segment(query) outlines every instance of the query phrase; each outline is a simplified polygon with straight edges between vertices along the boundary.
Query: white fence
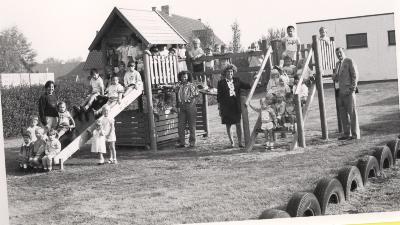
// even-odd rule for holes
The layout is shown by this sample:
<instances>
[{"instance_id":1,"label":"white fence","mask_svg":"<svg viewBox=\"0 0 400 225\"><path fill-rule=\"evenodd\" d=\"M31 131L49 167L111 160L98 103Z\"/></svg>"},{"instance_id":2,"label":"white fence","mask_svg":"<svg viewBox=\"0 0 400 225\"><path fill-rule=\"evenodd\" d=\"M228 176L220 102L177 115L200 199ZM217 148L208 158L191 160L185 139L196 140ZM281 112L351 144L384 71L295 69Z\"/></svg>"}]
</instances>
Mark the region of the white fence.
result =
<instances>
[{"instance_id":1,"label":"white fence","mask_svg":"<svg viewBox=\"0 0 400 225\"><path fill-rule=\"evenodd\" d=\"M6 87L15 86L20 86L24 85L28 86L37 85L43 85L49 80L55 81L54 80L54 73L4 73L0 74L0 79L1 87L8 88Z\"/></svg>"}]
</instances>

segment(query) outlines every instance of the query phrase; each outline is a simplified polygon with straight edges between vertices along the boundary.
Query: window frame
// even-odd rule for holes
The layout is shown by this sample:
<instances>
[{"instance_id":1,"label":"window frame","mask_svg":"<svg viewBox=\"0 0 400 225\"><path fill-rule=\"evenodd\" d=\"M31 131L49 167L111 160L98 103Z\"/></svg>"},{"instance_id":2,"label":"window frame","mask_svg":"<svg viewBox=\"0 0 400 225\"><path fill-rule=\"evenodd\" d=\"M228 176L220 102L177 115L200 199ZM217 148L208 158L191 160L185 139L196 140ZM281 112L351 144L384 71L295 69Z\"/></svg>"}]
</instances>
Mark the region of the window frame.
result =
<instances>
[{"instance_id":1,"label":"window frame","mask_svg":"<svg viewBox=\"0 0 400 225\"><path fill-rule=\"evenodd\" d=\"M346 34L346 45L347 49L351 49L364 48L368 48L368 35L365 31L365 33L358 33L350 34ZM349 37L355 36L359 36L357 35L365 35L366 37L366 41L365 45L359 46L349 46Z\"/></svg>"},{"instance_id":2,"label":"window frame","mask_svg":"<svg viewBox=\"0 0 400 225\"><path fill-rule=\"evenodd\" d=\"M391 46L395 46L396 44L395 30L388 30L388 45ZM390 33L393 32L394 34L394 42L391 43L390 40Z\"/></svg>"}]
</instances>

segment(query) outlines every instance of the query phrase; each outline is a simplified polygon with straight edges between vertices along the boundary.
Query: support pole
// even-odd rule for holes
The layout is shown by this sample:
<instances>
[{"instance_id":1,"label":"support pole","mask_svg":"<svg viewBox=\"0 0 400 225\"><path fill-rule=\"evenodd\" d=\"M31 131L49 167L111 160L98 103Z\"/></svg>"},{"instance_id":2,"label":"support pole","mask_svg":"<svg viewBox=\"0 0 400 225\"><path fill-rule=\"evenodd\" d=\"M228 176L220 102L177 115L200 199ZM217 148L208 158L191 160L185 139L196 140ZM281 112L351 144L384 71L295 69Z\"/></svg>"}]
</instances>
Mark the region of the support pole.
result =
<instances>
[{"instance_id":1,"label":"support pole","mask_svg":"<svg viewBox=\"0 0 400 225\"><path fill-rule=\"evenodd\" d=\"M322 75L323 72L322 67L321 55L320 44L318 40L316 35L313 35L312 38L313 42L312 47L313 45L314 54L316 65L316 85L318 92L318 98L320 115L322 134L322 138L326 140L328 139L328 133L326 115L325 104L323 88Z\"/></svg>"},{"instance_id":2,"label":"support pole","mask_svg":"<svg viewBox=\"0 0 400 225\"><path fill-rule=\"evenodd\" d=\"M303 147L303 149L306 145L305 141L304 128L304 122L302 112L300 96L297 94L295 94L294 97L295 105L296 109L297 127L298 143L299 147Z\"/></svg>"},{"instance_id":3,"label":"support pole","mask_svg":"<svg viewBox=\"0 0 400 225\"><path fill-rule=\"evenodd\" d=\"M144 65L144 74L145 80L144 82L145 90L147 105L148 123L149 127L149 134L148 132L150 139L150 149L154 151L157 151L156 133L155 128L155 123L153 111L152 90L151 83L150 64L150 60L149 58L151 54L149 51L145 51L145 53L143 57Z\"/></svg>"},{"instance_id":4,"label":"support pole","mask_svg":"<svg viewBox=\"0 0 400 225\"><path fill-rule=\"evenodd\" d=\"M203 111L203 114L205 134L202 136L207 137L209 136L209 129L208 112L208 99L206 94L204 92L202 95L203 103L202 107Z\"/></svg>"},{"instance_id":5,"label":"support pole","mask_svg":"<svg viewBox=\"0 0 400 225\"><path fill-rule=\"evenodd\" d=\"M244 102L246 101L246 96L241 95L240 97L241 99L241 108L242 118L243 130L245 145L247 147L250 142L250 129L248 113L248 109Z\"/></svg>"}]
</instances>

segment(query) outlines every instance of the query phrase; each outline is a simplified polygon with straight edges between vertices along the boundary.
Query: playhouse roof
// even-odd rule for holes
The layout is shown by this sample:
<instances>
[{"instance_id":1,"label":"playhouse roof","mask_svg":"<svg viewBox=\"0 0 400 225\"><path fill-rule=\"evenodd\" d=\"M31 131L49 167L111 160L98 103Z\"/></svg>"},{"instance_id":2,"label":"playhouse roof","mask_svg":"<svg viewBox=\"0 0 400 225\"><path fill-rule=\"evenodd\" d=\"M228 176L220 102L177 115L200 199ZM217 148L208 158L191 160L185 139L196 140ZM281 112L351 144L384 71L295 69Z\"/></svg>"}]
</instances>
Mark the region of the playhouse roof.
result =
<instances>
[{"instance_id":1,"label":"playhouse roof","mask_svg":"<svg viewBox=\"0 0 400 225\"><path fill-rule=\"evenodd\" d=\"M114 8L93 41L90 46L88 50L100 49L101 41L103 37L111 27L113 21L117 16L128 26L145 45L154 44L187 44L186 40L176 31L174 27L170 24L161 16L157 12L148 10L144 10L128 9L118 8L114 7Z\"/></svg>"}]
</instances>

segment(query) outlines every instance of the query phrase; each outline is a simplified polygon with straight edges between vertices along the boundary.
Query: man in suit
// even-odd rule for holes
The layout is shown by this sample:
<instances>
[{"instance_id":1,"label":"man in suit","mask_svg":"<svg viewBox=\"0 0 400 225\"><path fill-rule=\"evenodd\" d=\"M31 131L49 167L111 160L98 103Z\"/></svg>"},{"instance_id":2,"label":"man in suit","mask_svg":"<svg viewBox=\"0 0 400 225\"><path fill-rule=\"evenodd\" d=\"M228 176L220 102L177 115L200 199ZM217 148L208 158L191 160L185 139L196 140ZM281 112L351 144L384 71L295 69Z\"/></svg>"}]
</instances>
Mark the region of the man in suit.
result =
<instances>
[{"instance_id":1,"label":"man in suit","mask_svg":"<svg viewBox=\"0 0 400 225\"><path fill-rule=\"evenodd\" d=\"M339 90L339 96L337 100L338 101L339 111L344 133L343 136L339 137L339 140L343 140L360 139L360 132L358 120L357 116L356 103L356 98L355 94L357 87L358 78L359 76L356 64L352 59L346 57L343 47L338 47L340 48L336 48L336 55L339 60L336 65L335 71L332 77L335 83L335 88Z\"/></svg>"}]
</instances>

